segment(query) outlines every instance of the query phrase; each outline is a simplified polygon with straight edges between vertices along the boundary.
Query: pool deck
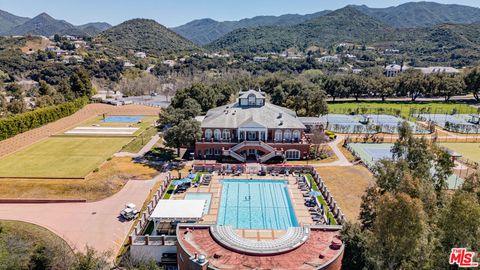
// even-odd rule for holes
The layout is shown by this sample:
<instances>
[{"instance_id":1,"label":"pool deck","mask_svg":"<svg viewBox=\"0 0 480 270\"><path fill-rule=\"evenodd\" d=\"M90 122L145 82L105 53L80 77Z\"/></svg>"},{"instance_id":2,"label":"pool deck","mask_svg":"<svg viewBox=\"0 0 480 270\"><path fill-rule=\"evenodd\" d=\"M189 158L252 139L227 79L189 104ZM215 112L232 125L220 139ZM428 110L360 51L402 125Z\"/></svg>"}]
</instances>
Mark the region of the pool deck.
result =
<instances>
[{"instance_id":1,"label":"pool deck","mask_svg":"<svg viewBox=\"0 0 480 270\"><path fill-rule=\"evenodd\" d=\"M252 174L244 174L239 176L234 176L230 175L226 176L222 176L214 175L209 185L189 188L187 192L180 194L174 194L171 199L178 200L184 199L187 193L211 193L212 196L209 213L203 217L203 221L199 222L201 224L215 224L217 220L217 216L219 211L222 191L222 184L219 182L224 179L239 180L251 179L258 180L288 180L288 189L291 202L294 209L297 220L300 226L314 224L309 213L308 209L304 204L304 199L301 191L297 186L296 180L294 176L284 177L286 176L260 176ZM248 239L257 240L259 241L277 239L286 233L286 230L255 230L240 229L235 230L239 236Z\"/></svg>"}]
</instances>

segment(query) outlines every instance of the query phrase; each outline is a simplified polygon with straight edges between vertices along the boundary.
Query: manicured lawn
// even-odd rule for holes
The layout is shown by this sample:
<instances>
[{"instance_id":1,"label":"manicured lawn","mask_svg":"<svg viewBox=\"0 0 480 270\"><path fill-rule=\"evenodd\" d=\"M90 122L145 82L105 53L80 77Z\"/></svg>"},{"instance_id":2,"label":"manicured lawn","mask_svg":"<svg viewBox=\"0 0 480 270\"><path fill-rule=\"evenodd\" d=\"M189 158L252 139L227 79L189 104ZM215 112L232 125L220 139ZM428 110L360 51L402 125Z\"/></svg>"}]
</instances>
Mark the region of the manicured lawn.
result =
<instances>
[{"instance_id":1,"label":"manicured lawn","mask_svg":"<svg viewBox=\"0 0 480 270\"><path fill-rule=\"evenodd\" d=\"M326 211L327 218L329 219L330 223L330 225L336 225L337 223L332 213L331 213L327 204L323 197L324 196L317 196L318 201L324 206L324 210ZM312 189L315 191L319 191L319 189L317 185L310 174L306 174L307 179L309 180L312 186Z\"/></svg>"},{"instance_id":2,"label":"manicured lawn","mask_svg":"<svg viewBox=\"0 0 480 270\"><path fill-rule=\"evenodd\" d=\"M51 137L46 139L10 155L0 159L0 177L18 177L61 178L82 178L97 168L104 161L130 141L132 138L72 137Z\"/></svg>"},{"instance_id":3,"label":"manicured lawn","mask_svg":"<svg viewBox=\"0 0 480 270\"><path fill-rule=\"evenodd\" d=\"M172 195L173 192L175 188L175 185L171 184L170 184L167 190L164 194L163 198L161 199L169 200Z\"/></svg>"},{"instance_id":4,"label":"manicured lawn","mask_svg":"<svg viewBox=\"0 0 480 270\"><path fill-rule=\"evenodd\" d=\"M83 127L87 126L98 125L104 127L133 127L140 128L132 135L136 136L140 134L146 130L147 128L151 127L154 122L158 119L158 117L152 116L146 116L143 118L141 123L126 123L110 122L104 123L106 122L102 122L103 118L102 116L97 116L93 118L92 118L77 125L75 126L78 127Z\"/></svg>"},{"instance_id":5,"label":"manicured lawn","mask_svg":"<svg viewBox=\"0 0 480 270\"><path fill-rule=\"evenodd\" d=\"M460 154L464 157L472 161L476 162L480 162L480 143L442 143L439 145L443 146Z\"/></svg>"},{"instance_id":6,"label":"manicured lawn","mask_svg":"<svg viewBox=\"0 0 480 270\"><path fill-rule=\"evenodd\" d=\"M136 153L140 151L152 138L154 135L158 133L158 130L154 127L148 127L144 132L139 135L128 144L123 147L122 150L124 152Z\"/></svg>"},{"instance_id":7,"label":"manicured lawn","mask_svg":"<svg viewBox=\"0 0 480 270\"><path fill-rule=\"evenodd\" d=\"M423 113L437 113L441 114L448 113L452 113L455 109L457 114L468 114L477 112L477 109L463 104L445 103L438 102L438 103L430 102L432 103L414 103L376 102L345 102L343 103L328 103L329 113L334 114L347 114L358 110L358 113L373 114L389 114L396 115L398 111L402 117L409 118L410 113L421 113L421 109Z\"/></svg>"}]
</instances>

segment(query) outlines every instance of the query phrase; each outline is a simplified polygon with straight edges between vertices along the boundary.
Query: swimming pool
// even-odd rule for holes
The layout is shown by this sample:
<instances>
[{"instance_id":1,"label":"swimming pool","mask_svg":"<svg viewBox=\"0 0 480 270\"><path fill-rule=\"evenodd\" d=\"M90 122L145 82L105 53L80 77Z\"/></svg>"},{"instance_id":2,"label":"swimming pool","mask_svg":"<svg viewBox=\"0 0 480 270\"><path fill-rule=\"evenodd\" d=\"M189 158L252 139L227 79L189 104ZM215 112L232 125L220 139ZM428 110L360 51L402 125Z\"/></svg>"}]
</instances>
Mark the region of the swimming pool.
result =
<instances>
[{"instance_id":1,"label":"swimming pool","mask_svg":"<svg viewBox=\"0 0 480 270\"><path fill-rule=\"evenodd\" d=\"M298 222L296 218L288 192L288 188L285 181L267 180L224 180L222 183L222 196L217 221L218 225L230 225L234 228L239 229L264 229L285 230L290 227L299 227Z\"/></svg>"},{"instance_id":2,"label":"swimming pool","mask_svg":"<svg viewBox=\"0 0 480 270\"><path fill-rule=\"evenodd\" d=\"M206 200L206 203L203 211L203 215L205 215L209 213L212 195L211 193L186 193L185 198L185 200Z\"/></svg>"},{"instance_id":3,"label":"swimming pool","mask_svg":"<svg viewBox=\"0 0 480 270\"><path fill-rule=\"evenodd\" d=\"M106 118L101 121L101 122L108 123L136 123L144 118L144 116L107 116Z\"/></svg>"}]
</instances>

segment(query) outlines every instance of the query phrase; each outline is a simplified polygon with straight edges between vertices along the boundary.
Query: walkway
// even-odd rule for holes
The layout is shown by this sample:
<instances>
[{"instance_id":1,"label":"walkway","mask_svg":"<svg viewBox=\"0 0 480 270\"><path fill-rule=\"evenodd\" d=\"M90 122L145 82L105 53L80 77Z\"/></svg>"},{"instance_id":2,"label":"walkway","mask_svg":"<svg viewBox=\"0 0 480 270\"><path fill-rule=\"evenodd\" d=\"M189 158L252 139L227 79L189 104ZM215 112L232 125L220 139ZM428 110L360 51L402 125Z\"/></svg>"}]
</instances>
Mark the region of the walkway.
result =
<instances>
[{"instance_id":1,"label":"walkway","mask_svg":"<svg viewBox=\"0 0 480 270\"><path fill-rule=\"evenodd\" d=\"M166 175L162 174L149 181L132 180L127 183L121 191L111 197L101 201L90 203L41 204L0 204L0 219L9 220L17 220L32 223L47 228L61 237L74 249L84 251L86 246L89 246L100 252L107 251L113 252L112 257L118 253L131 228L133 221L124 221L119 218L119 213L124 208L126 203L132 202L139 207L143 205L156 181Z\"/></svg>"},{"instance_id":2,"label":"walkway","mask_svg":"<svg viewBox=\"0 0 480 270\"><path fill-rule=\"evenodd\" d=\"M347 159L339 148L338 145L343 139L344 141L344 137L340 136L336 136L338 137L334 140L328 143L328 145L332 150L337 157L337 160L332 162L326 163L312 164L313 167L321 167L342 166L353 166L353 164Z\"/></svg>"}]
</instances>

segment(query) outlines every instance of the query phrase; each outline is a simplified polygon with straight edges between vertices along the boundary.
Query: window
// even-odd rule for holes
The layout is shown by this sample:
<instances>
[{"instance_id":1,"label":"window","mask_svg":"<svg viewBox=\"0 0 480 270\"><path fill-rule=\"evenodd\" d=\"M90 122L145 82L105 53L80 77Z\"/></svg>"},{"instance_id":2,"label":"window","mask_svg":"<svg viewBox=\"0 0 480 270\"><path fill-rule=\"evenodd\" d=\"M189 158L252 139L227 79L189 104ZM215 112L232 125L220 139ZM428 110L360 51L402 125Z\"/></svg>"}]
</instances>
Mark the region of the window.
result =
<instances>
[{"instance_id":1,"label":"window","mask_svg":"<svg viewBox=\"0 0 480 270\"><path fill-rule=\"evenodd\" d=\"M225 140L230 140L230 130L226 129L224 129L222 133L222 139Z\"/></svg>"},{"instance_id":2,"label":"window","mask_svg":"<svg viewBox=\"0 0 480 270\"><path fill-rule=\"evenodd\" d=\"M212 130L208 129L206 130L205 131L205 137L208 141L209 140L212 138Z\"/></svg>"},{"instance_id":3,"label":"window","mask_svg":"<svg viewBox=\"0 0 480 270\"><path fill-rule=\"evenodd\" d=\"M291 139L291 132L290 130L286 130L284 133L284 137L285 141L290 141Z\"/></svg>"},{"instance_id":4,"label":"window","mask_svg":"<svg viewBox=\"0 0 480 270\"><path fill-rule=\"evenodd\" d=\"M221 131L219 129L215 129L214 132L214 139L216 140L220 140L221 138Z\"/></svg>"},{"instance_id":5,"label":"window","mask_svg":"<svg viewBox=\"0 0 480 270\"><path fill-rule=\"evenodd\" d=\"M300 138L300 131L296 130L293 132L293 139L295 140L299 140Z\"/></svg>"},{"instance_id":6,"label":"window","mask_svg":"<svg viewBox=\"0 0 480 270\"><path fill-rule=\"evenodd\" d=\"M280 130L276 130L275 133L275 141L282 141L282 131Z\"/></svg>"},{"instance_id":7,"label":"window","mask_svg":"<svg viewBox=\"0 0 480 270\"><path fill-rule=\"evenodd\" d=\"M288 159L292 159L296 160L300 159L300 151L293 149L289 150L287 150L286 153L286 158Z\"/></svg>"},{"instance_id":8,"label":"window","mask_svg":"<svg viewBox=\"0 0 480 270\"><path fill-rule=\"evenodd\" d=\"M248 97L248 105L250 106L254 106L256 103L256 99L254 94L250 94Z\"/></svg>"}]
</instances>

